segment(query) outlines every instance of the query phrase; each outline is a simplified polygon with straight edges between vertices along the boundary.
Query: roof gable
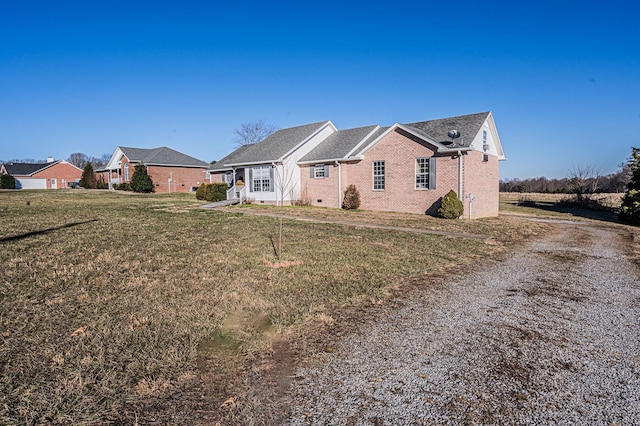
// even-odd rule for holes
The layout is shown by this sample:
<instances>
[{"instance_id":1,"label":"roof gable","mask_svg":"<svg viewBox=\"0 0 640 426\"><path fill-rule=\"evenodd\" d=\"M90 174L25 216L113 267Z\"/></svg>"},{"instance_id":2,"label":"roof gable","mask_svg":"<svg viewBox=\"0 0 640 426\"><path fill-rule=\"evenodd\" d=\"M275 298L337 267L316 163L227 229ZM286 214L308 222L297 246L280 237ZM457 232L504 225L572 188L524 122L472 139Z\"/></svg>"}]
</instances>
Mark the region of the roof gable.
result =
<instances>
[{"instance_id":1,"label":"roof gable","mask_svg":"<svg viewBox=\"0 0 640 426\"><path fill-rule=\"evenodd\" d=\"M327 126L334 126L330 121L325 121L279 130L275 132L264 140L255 144L245 145L239 148L212 166L209 170L219 170L237 165L243 165L263 163L275 161L280 161Z\"/></svg>"},{"instance_id":2,"label":"roof gable","mask_svg":"<svg viewBox=\"0 0 640 426\"><path fill-rule=\"evenodd\" d=\"M473 114L426 121L407 124L403 125L412 129L419 134L423 135L434 141L446 146L451 145L452 139L448 136L448 132L452 130L457 130L460 134L460 138L455 142L465 147L469 147L471 143L480 130L490 113L491 112L484 112Z\"/></svg>"},{"instance_id":3,"label":"roof gable","mask_svg":"<svg viewBox=\"0 0 640 426\"><path fill-rule=\"evenodd\" d=\"M128 158L130 162L136 162L148 165L176 166L187 167L208 167L210 164L167 147L162 147L149 149L126 147L118 147L119 150Z\"/></svg>"},{"instance_id":4,"label":"roof gable","mask_svg":"<svg viewBox=\"0 0 640 426\"><path fill-rule=\"evenodd\" d=\"M380 128L376 125L373 125L364 127L342 130L334 133L328 137L315 148L306 155L300 159L299 163L334 160L344 159L362 142L366 140Z\"/></svg>"},{"instance_id":5,"label":"roof gable","mask_svg":"<svg viewBox=\"0 0 640 426\"><path fill-rule=\"evenodd\" d=\"M30 176L61 162L63 160L58 160L53 162L37 163L7 163L3 165L7 173L13 176Z\"/></svg>"}]
</instances>

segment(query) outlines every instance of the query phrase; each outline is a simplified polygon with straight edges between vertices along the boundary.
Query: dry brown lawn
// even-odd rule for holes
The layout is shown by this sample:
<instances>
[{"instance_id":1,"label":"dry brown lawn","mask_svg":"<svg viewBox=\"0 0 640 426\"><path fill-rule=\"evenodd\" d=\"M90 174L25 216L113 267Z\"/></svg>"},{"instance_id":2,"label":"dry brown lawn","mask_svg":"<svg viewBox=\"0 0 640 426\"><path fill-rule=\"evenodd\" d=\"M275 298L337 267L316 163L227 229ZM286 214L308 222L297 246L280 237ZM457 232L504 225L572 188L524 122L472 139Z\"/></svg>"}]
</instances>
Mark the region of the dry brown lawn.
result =
<instances>
[{"instance_id":1,"label":"dry brown lawn","mask_svg":"<svg viewBox=\"0 0 640 426\"><path fill-rule=\"evenodd\" d=\"M336 336L312 332L352 328L346 318L363 318L377 306L383 306L407 285L417 288L431 282L425 277L445 277L446 270L497 256L507 247L545 232L549 227L509 216L471 221L449 221L425 216L289 207L286 214L316 217L338 217L354 221L490 235L489 241L289 220L284 221L284 260L303 263L276 269L267 263L275 261L272 240L277 234L278 219L200 209L194 194L139 195L105 191L63 190L59 191L0 191L0 365L0 424L178 424L258 422L264 414L255 410L265 404L248 389L259 383L275 382L290 373L303 347L329 349Z\"/></svg>"}]
</instances>

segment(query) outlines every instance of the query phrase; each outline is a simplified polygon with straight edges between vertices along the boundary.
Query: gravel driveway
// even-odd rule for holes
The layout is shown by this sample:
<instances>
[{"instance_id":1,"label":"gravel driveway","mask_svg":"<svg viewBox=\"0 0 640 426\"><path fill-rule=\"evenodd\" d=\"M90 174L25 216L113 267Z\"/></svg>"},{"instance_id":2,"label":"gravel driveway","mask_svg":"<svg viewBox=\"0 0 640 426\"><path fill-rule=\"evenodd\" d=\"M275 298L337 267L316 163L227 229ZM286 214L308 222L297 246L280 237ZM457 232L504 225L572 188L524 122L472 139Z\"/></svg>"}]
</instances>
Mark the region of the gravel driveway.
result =
<instances>
[{"instance_id":1,"label":"gravel driveway","mask_svg":"<svg viewBox=\"0 0 640 426\"><path fill-rule=\"evenodd\" d=\"M322 424L350 425L475 424L561 424L640 425L640 271L625 254L622 232L611 227L557 223L558 232L544 240L529 244L506 261L479 268L478 272L431 290L381 321L344 340L334 353L323 355L313 366L297 370L287 398L291 409L290 425Z\"/></svg>"}]
</instances>

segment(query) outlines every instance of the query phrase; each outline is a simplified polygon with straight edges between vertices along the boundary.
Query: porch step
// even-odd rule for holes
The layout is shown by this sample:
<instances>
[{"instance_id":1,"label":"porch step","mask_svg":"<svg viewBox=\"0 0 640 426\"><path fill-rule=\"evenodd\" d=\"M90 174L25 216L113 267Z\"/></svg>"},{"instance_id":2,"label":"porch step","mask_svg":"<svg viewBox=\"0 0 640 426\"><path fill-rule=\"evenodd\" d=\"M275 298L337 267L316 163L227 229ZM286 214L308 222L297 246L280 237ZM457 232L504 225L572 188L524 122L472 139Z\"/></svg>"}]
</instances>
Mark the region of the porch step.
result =
<instances>
[{"instance_id":1,"label":"porch step","mask_svg":"<svg viewBox=\"0 0 640 426\"><path fill-rule=\"evenodd\" d=\"M201 208L212 208L221 207L238 204L240 203L240 198L232 198L234 199L224 200L205 205L201 206Z\"/></svg>"}]
</instances>

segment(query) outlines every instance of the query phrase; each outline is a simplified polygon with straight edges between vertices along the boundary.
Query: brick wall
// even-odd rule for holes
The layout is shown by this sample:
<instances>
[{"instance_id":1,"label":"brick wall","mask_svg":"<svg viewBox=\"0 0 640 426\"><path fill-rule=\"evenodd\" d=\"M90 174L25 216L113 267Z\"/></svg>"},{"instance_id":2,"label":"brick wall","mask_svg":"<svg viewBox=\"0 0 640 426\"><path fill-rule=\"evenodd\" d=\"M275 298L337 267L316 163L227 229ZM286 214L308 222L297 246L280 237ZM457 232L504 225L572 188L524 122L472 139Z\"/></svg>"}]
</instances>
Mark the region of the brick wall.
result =
<instances>
[{"instance_id":1,"label":"brick wall","mask_svg":"<svg viewBox=\"0 0 640 426\"><path fill-rule=\"evenodd\" d=\"M458 165L457 160L450 157L438 157L436 167L437 173L436 188L431 190L415 189L415 164L416 158L429 158L435 153L427 144L412 136L401 131L395 131L390 133L365 153L364 160L343 166L343 191L348 184L355 184L361 195L361 209L405 212L421 214L427 213L432 214L436 212L440 200L449 190L454 189L457 193L457 181ZM372 175L373 161L385 160L385 190L373 190Z\"/></svg>"},{"instance_id":2,"label":"brick wall","mask_svg":"<svg viewBox=\"0 0 640 426\"><path fill-rule=\"evenodd\" d=\"M339 178L339 169L331 163L328 168L329 176L322 178L311 178L311 172L314 168L314 165L305 165L301 166L301 200L310 202L310 205L337 208L341 208L340 197L338 186ZM339 167L344 170L344 163Z\"/></svg>"},{"instance_id":3,"label":"brick wall","mask_svg":"<svg viewBox=\"0 0 640 426\"><path fill-rule=\"evenodd\" d=\"M153 181L156 193L179 192L189 192L193 186L196 188L204 182L208 182L206 175L206 168L173 167L165 166L147 166L147 172ZM169 188L169 179L172 178L171 188ZM134 171L130 170L130 179Z\"/></svg>"},{"instance_id":4,"label":"brick wall","mask_svg":"<svg viewBox=\"0 0 640 426\"><path fill-rule=\"evenodd\" d=\"M472 218L478 218L498 215L499 207L499 161L497 157L493 155L488 155L488 161L484 161L484 153L477 151L472 151L464 157L463 178L464 186L463 191L465 195L465 212L464 217L469 219L469 203L468 194L473 194L474 198L471 210Z\"/></svg>"},{"instance_id":5,"label":"brick wall","mask_svg":"<svg viewBox=\"0 0 640 426\"><path fill-rule=\"evenodd\" d=\"M47 179L47 189L52 189L51 179L56 179L56 188L59 189L68 188L68 182L74 182L82 177L82 171L68 163L58 163L50 167L49 167L44 170L33 175L32 178Z\"/></svg>"}]
</instances>

